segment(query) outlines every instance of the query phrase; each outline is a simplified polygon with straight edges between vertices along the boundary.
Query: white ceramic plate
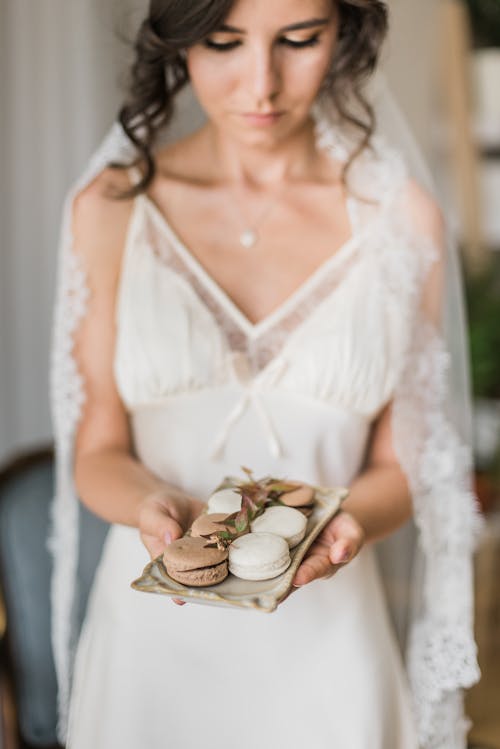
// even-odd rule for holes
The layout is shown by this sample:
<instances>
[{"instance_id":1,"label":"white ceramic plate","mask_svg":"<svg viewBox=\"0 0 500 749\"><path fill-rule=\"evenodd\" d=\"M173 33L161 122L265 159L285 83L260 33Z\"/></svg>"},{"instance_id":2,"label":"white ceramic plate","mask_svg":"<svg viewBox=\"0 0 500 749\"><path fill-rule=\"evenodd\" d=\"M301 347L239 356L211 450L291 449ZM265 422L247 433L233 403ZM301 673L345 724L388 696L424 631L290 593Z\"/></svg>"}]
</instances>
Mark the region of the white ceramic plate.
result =
<instances>
[{"instance_id":1,"label":"white ceramic plate","mask_svg":"<svg viewBox=\"0 0 500 749\"><path fill-rule=\"evenodd\" d=\"M141 577L130 584L136 590L164 595L195 603L255 609L266 612L272 612L277 608L278 604L289 592L293 578L307 550L326 525L340 509L341 504L348 494L348 490L344 488L315 487L315 500L313 512L309 515L305 539L290 552L292 560L288 569L276 578L262 581L249 581L240 579L229 573L227 578L222 582L212 586L191 588L175 581L167 573L160 556L146 566Z\"/></svg>"}]
</instances>

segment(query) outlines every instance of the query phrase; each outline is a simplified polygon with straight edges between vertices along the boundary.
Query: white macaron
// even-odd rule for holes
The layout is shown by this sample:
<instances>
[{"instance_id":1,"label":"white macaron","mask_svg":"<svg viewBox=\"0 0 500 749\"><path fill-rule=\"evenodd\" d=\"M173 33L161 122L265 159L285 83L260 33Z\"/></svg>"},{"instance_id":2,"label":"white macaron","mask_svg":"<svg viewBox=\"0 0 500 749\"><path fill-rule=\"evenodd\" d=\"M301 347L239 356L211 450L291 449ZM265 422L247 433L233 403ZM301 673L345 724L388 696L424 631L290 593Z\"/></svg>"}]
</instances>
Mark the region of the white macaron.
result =
<instances>
[{"instance_id":1,"label":"white macaron","mask_svg":"<svg viewBox=\"0 0 500 749\"><path fill-rule=\"evenodd\" d=\"M216 491L210 496L207 503L207 508L210 513L224 513L227 515L237 512L241 509L242 497L238 492L233 489L227 488Z\"/></svg>"},{"instance_id":2,"label":"white macaron","mask_svg":"<svg viewBox=\"0 0 500 749\"><path fill-rule=\"evenodd\" d=\"M237 577L247 580L266 580L276 577L284 572L290 565L291 559L287 542L280 536L269 533L250 533L233 541L229 547L229 571Z\"/></svg>"},{"instance_id":3,"label":"white macaron","mask_svg":"<svg viewBox=\"0 0 500 749\"><path fill-rule=\"evenodd\" d=\"M302 541L306 533L307 519L301 512L291 507L277 506L272 506L265 510L263 514L254 519L251 523L250 527L252 532L267 533L271 533L282 537L287 541L289 548L292 548Z\"/></svg>"}]
</instances>

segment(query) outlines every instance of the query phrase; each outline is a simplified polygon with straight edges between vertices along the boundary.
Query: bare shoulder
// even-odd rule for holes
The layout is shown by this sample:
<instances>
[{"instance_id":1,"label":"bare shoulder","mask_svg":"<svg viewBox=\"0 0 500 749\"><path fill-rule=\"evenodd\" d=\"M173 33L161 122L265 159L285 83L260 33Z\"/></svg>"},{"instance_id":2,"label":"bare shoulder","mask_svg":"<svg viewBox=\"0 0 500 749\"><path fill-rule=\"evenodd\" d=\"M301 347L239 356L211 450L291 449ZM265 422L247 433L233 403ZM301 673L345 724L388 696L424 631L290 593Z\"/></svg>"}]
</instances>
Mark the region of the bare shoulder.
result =
<instances>
[{"instance_id":1,"label":"bare shoulder","mask_svg":"<svg viewBox=\"0 0 500 749\"><path fill-rule=\"evenodd\" d=\"M74 251L84 257L88 266L100 270L117 270L121 259L133 206L133 199L117 199L114 194L130 189L130 179L125 171L105 167L92 181L76 194L72 206L72 228Z\"/></svg>"},{"instance_id":2,"label":"bare shoulder","mask_svg":"<svg viewBox=\"0 0 500 749\"><path fill-rule=\"evenodd\" d=\"M436 198L423 186L416 180L412 178L407 180L405 186L400 195L399 200L402 208L404 212L411 221L416 231L420 234L430 237L440 244L442 243L445 232L445 220L443 212Z\"/></svg>"}]
</instances>

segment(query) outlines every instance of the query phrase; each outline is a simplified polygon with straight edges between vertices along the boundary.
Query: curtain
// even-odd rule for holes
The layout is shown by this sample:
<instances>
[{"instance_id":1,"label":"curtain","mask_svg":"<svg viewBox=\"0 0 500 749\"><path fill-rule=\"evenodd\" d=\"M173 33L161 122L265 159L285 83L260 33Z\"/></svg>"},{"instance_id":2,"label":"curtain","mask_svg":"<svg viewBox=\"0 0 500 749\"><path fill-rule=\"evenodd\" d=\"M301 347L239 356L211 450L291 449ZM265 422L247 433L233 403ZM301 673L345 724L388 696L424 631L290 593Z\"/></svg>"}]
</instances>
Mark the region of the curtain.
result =
<instances>
[{"instance_id":1,"label":"curtain","mask_svg":"<svg viewBox=\"0 0 500 749\"><path fill-rule=\"evenodd\" d=\"M58 232L64 194L109 126L120 103L120 67L129 52L116 33L128 33L143 2L129 0L0 0L0 161L1 169L0 216L0 463L13 454L51 441L48 396L48 369Z\"/></svg>"}]
</instances>

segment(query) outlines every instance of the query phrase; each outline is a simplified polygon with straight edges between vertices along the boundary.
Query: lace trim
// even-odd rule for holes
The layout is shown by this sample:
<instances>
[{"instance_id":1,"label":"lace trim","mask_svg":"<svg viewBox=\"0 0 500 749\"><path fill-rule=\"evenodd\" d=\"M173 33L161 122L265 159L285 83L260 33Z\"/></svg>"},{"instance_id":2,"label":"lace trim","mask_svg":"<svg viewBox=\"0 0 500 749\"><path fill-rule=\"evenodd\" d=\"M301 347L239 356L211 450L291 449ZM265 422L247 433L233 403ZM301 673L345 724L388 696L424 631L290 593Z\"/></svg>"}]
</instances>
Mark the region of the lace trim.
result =
<instances>
[{"instance_id":1,"label":"lace trim","mask_svg":"<svg viewBox=\"0 0 500 749\"><path fill-rule=\"evenodd\" d=\"M58 319L57 342L53 350L52 369L53 374L52 383L54 398L57 407L54 413L58 433L61 438L67 438L73 433L80 417L85 398L83 381L72 353L74 335L86 313L90 294L86 274L80 259L73 254L67 254L64 259L62 274L61 300L56 314Z\"/></svg>"},{"instance_id":2,"label":"lace trim","mask_svg":"<svg viewBox=\"0 0 500 749\"><path fill-rule=\"evenodd\" d=\"M282 351L293 333L313 314L317 312L322 302L326 301L341 281L340 275L354 265L358 256L358 247L340 264L335 264L324 272L323 276L305 294L301 294L287 312L280 316L265 328L250 335L236 322L216 296L207 286L173 247L172 242L163 240L148 226L146 236L147 245L161 262L187 280L203 304L210 312L225 337L228 350L237 353L246 355L251 372L256 376L267 367Z\"/></svg>"},{"instance_id":3,"label":"lace trim","mask_svg":"<svg viewBox=\"0 0 500 749\"><path fill-rule=\"evenodd\" d=\"M458 730L462 738L467 727L462 718L457 723L451 714L456 708L457 693L461 687L469 687L479 679L472 623L472 552L483 525L469 486L471 455L446 417L446 378L450 361L442 340L432 324L417 326L404 375L394 401L393 422L395 443L399 459L408 477L413 498L415 522L420 531L419 542L421 551L425 556L425 578L420 612L411 632L408 653L408 666L420 739L424 749L456 749L466 745L456 737Z\"/></svg>"},{"instance_id":4,"label":"lace trim","mask_svg":"<svg viewBox=\"0 0 500 749\"><path fill-rule=\"evenodd\" d=\"M184 258L177 252L173 243L156 232L146 219L144 237L146 247L166 266L185 280L194 291L202 304L209 311L223 336L229 353L246 357L249 370L255 378L282 355L302 326L316 316L321 317L323 307L341 285L347 281L351 272L363 262L373 262L372 284L378 279L383 286L382 296L384 303L392 307L397 317L406 316L408 331L415 316L415 306L410 299L415 299L429 268L438 256L432 243L414 235L404 226L384 224L382 217L379 223L373 225L373 235L360 237L340 263L329 265L315 281L289 308L286 314L281 315L264 328L248 334L227 310L225 305Z\"/></svg>"},{"instance_id":5,"label":"lace trim","mask_svg":"<svg viewBox=\"0 0 500 749\"><path fill-rule=\"evenodd\" d=\"M90 293L85 272L79 259L74 253L62 251L59 284L55 316L54 341L52 349L51 394L56 440L56 491L51 510L51 527L47 546L54 558L54 568L51 582L52 634L54 658L58 683L58 718L57 731L60 741L64 742L66 736L70 694L70 685L75 647L75 582L77 575L79 537L78 514L78 501L73 479L73 455L74 437L85 400L84 383L73 354L74 335L87 310ZM70 205L69 200L65 209L66 217L63 246L72 241L70 235Z\"/></svg>"},{"instance_id":6,"label":"lace trim","mask_svg":"<svg viewBox=\"0 0 500 749\"><path fill-rule=\"evenodd\" d=\"M58 688L58 709L57 736L61 745L66 743L71 684L77 636L76 617L76 597L79 538L79 505L73 477L74 447L75 434L85 399L84 382L73 355L74 335L87 309L90 293L85 272L80 260L73 251L72 220L72 203L78 191L83 188L111 161L129 161L136 157L135 150L118 122L115 122L91 159L85 172L69 191L64 204L59 242L58 286L54 311L50 382L52 415L55 437L56 470L55 475L55 494L51 509L50 527L47 547L53 558L53 569L51 583L51 634Z\"/></svg>"}]
</instances>

